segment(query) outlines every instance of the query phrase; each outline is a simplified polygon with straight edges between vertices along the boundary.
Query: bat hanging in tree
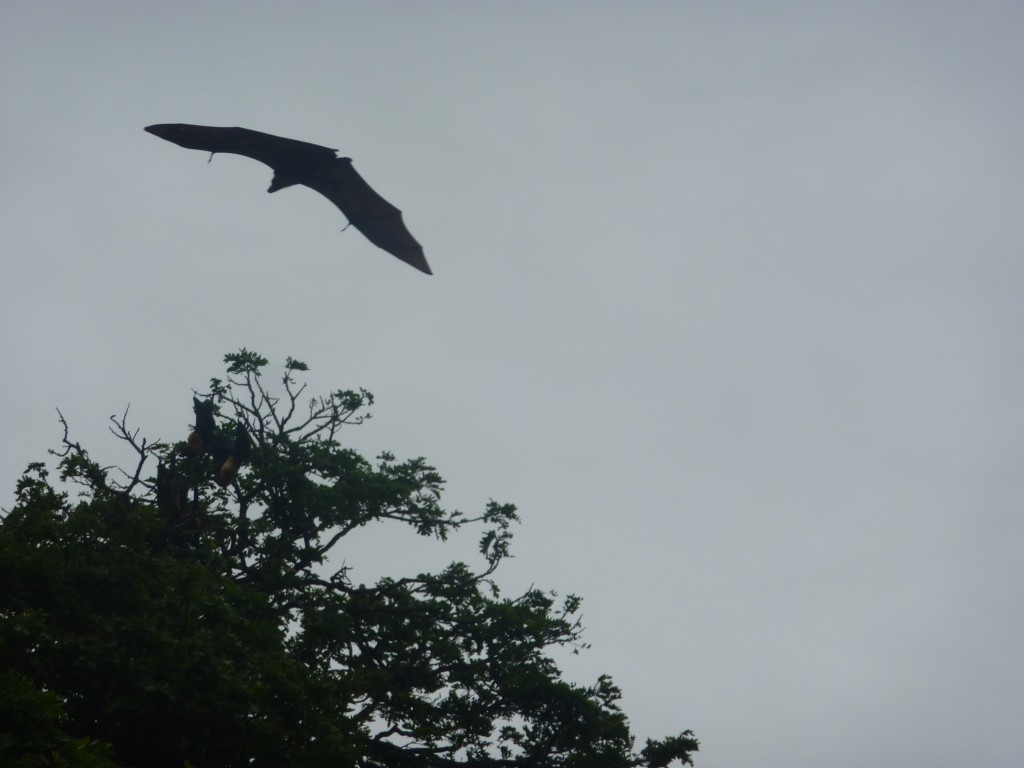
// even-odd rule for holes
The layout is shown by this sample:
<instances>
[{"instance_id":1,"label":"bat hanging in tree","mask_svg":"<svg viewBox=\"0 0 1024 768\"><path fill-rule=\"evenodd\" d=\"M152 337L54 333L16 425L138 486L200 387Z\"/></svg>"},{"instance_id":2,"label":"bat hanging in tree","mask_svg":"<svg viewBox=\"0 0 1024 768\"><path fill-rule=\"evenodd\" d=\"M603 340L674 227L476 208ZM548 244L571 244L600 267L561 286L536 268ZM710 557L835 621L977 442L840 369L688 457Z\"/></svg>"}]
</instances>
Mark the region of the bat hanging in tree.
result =
<instances>
[{"instance_id":1,"label":"bat hanging in tree","mask_svg":"<svg viewBox=\"0 0 1024 768\"><path fill-rule=\"evenodd\" d=\"M427 274L432 274L421 247L405 226L399 209L389 203L369 186L353 167L350 157L338 157L334 149L238 127L215 127L184 124L158 124L145 127L146 131L180 146L214 153L223 152L244 155L270 166L275 171L268 193L297 184L308 186L326 197L339 208L349 221L374 244L403 261Z\"/></svg>"},{"instance_id":2,"label":"bat hanging in tree","mask_svg":"<svg viewBox=\"0 0 1024 768\"><path fill-rule=\"evenodd\" d=\"M195 429L188 437L187 444L189 451L196 456L205 453L212 455L214 462L214 478L218 485L225 487L235 479L241 466L250 462L253 450L253 441L242 421L236 421L234 437L230 438L222 434L217 434L214 415L215 407L213 400L201 401L193 396L193 407L196 418Z\"/></svg>"}]
</instances>

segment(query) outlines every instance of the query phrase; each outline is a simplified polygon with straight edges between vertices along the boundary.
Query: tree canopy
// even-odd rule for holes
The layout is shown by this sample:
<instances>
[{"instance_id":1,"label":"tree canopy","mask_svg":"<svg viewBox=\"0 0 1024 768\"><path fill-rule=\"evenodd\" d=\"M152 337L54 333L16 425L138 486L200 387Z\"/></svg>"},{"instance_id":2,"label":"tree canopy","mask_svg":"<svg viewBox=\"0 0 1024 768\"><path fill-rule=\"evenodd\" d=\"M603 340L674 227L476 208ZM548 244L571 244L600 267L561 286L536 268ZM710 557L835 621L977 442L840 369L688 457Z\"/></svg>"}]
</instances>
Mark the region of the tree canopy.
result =
<instances>
[{"instance_id":1,"label":"tree canopy","mask_svg":"<svg viewBox=\"0 0 1024 768\"><path fill-rule=\"evenodd\" d=\"M226 357L227 373L194 402L196 428L187 441L149 443L122 418L112 418L112 430L138 457L128 470L101 466L65 429L56 484L44 463L32 463L18 484L15 503L0 522L0 764L23 767L50 766L193 768L356 766L426 768L467 765L501 768L666 766L677 760L687 764L698 745L689 730L636 748L617 688L608 676L584 686L564 680L549 651L581 647L580 598L534 589L506 597L492 576L508 553L516 507L492 501L475 517L440 507L444 479L423 458L400 460L386 452L372 462L340 442L342 429L361 423L374 399L366 390L341 390L303 402L302 362L288 359L277 394L264 378L267 359L243 349ZM352 530L392 520L439 540L468 525L480 530L478 568L456 561L437 573L387 576L368 586L329 556Z\"/></svg>"}]
</instances>

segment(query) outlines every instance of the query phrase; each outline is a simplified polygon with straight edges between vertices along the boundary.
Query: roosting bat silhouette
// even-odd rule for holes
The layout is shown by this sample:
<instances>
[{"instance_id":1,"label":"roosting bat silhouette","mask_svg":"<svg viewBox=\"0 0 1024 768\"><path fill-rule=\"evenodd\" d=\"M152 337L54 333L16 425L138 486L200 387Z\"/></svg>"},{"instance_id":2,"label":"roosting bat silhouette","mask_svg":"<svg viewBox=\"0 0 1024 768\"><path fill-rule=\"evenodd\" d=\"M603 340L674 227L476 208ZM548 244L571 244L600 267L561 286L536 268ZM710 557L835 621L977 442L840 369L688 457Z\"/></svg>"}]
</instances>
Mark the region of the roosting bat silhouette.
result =
<instances>
[{"instance_id":1,"label":"roosting bat silhouette","mask_svg":"<svg viewBox=\"0 0 1024 768\"><path fill-rule=\"evenodd\" d=\"M185 124L157 124L144 128L150 133L183 147L215 153L232 153L247 156L271 167L274 172L269 193L297 184L308 186L326 197L339 208L349 221L375 245L425 273L432 274L421 247L405 226L400 211L375 192L353 167L350 157L337 157L338 150L238 127L216 127Z\"/></svg>"}]
</instances>

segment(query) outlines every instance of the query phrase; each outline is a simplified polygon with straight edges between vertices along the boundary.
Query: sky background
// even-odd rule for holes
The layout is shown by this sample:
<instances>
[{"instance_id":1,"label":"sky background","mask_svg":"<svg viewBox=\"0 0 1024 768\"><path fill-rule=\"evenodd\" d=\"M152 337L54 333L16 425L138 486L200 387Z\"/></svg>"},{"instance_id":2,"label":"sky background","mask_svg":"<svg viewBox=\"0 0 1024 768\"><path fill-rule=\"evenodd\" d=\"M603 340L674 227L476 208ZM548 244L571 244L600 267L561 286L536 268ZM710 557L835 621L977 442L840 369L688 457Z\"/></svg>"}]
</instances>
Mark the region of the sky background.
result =
<instances>
[{"instance_id":1,"label":"sky background","mask_svg":"<svg viewBox=\"0 0 1024 768\"><path fill-rule=\"evenodd\" d=\"M223 372L222 355L245 346L271 358L274 378L287 355L308 362L310 393L364 386L377 396L373 419L342 437L357 450L427 457L447 479L446 505L474 513L491 498L518 504L523 521L499 580L509 594L532 585L582 595L590 651L564 660L567 677L585 684L611 673L640 740L693 729L702 742L697 767L1016 766L1024 752L1024 523L1024 355L1024 218L1024 5L1015 2L671 3L6 2L0 10L0 205L1 507L10 508L17 476L61 441L56 406L99 461L130 460L107 430L107 418L131 405L129 421L151 439L183 439L190 428L192 392ZM185 150L142 131L154 122L236 125L338 148L376 189L400 208L436 274L430 278L373 247L325 198L298 186L267 196L271 169L246 158ZM394 527L361 533L340 549L358 582L474 558L476 531L441 546Z\"/></svg>"}]
</instances>

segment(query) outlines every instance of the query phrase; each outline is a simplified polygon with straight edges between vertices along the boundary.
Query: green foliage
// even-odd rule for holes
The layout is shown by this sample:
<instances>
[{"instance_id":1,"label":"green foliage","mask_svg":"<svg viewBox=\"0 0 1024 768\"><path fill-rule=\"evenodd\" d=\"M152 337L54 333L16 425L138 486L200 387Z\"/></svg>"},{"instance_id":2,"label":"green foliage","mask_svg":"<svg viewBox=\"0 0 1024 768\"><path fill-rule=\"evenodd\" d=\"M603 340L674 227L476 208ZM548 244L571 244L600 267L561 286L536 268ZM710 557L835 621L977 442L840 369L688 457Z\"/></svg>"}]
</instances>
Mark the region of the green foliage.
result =
<instances>
[{"instance_id":1,"label":"green foliage","mask_svg":"<svg viewBox=\"0 0 1024 768\"><path fill-rule=\"evenodd\" d=\"M53 487L44 464L31 464L18 485L15 505L0 523L0 764L23 767L52 766L183 768L389 766L648 766L660 768L675 760L688 763L698 744L689 733L648 744L636 754L626 717L618 707L620 692L606 676L587 687L563 681L549 651L557 647L580 648L579 599L536 590L505 597L491 577L508 553L515 506L492 501L475 517L440 507L444 479L422 458L401 460L386 452L372 462L338 442L341 428L361 423L373 398L366 390L343 390L299 404L305 387L294 378L308 366L288 358L278 398L264 386L265 358L245 350L226 356L226 379L212 379L210 394L220 414L216 439L244 427L254 443L249 463L224 487L213 481L218 467L183 443L148 443L115 418L113 431L139 454L134 472L101 468L65 431L60 476L85 490L75 499ZM345 567L332 567L330 554L358 527L391 521L440 540L467 525L480 526L481 569L457 561L438 573L383 578L373 585L356 584ZM161 463L156 476L145 475L154 458Z\"/></svg>"}]
</instances>

